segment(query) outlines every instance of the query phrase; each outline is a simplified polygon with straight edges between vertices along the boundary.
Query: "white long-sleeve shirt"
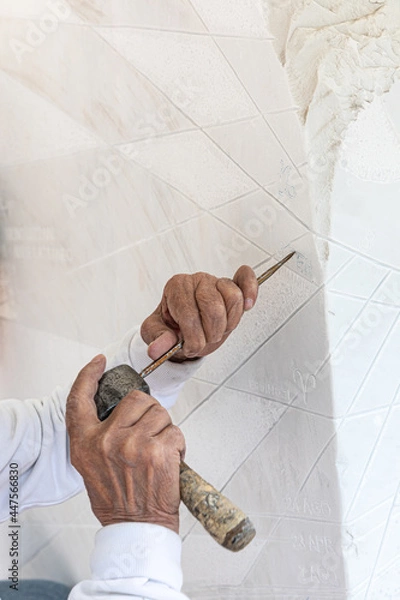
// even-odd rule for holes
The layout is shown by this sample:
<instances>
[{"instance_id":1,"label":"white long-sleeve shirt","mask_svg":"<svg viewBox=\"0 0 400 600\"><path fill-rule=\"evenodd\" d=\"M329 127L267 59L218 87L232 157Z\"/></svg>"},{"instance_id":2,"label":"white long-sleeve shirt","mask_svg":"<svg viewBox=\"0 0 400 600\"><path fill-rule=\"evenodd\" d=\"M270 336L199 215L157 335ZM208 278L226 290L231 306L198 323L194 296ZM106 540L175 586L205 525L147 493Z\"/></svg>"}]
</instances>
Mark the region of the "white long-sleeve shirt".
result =
<instances>
[{"instance_id":1,"label":"white long-sleeve shirt","mask_svg":"<svg viewBox=\"0 0 400 600\"><path fill-rule=\"evenodd\" d=\"M51 505L65 501L80 492L84 486L83 479L71 464L69 458L69 443L65 425L65 408L70 386L55 389L52 395L43 399L5 400L0 402L0 522L9 518L9 464L14 463L18 464L19 482L19 512L31 507ZM171 530L158 525L137 523L122 523L103 527L97 532L91 561L92 579L78 583L70 593L69 600L116 599L187 600L186 596L180 593L182 582L180 537ZM152 393L166 409L171 407L184 383L192 376L199 366L199 362L187 362L180 364L167 362L147 378ZM121 343L109 347L105 353L107 357L107 370L120 364L131 364L138 372L149 363L146 345L135 330L127 334Z\"/></svg>"}]
</instances>

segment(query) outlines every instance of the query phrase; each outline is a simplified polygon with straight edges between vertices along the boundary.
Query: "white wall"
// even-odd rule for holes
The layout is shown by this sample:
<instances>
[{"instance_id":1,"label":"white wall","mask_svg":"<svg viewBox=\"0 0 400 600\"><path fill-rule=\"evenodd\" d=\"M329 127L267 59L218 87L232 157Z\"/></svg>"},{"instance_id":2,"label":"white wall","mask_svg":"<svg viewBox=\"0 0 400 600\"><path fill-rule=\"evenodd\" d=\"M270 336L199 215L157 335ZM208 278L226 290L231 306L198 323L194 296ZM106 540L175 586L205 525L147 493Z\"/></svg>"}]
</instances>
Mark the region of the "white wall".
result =
<instances>
[{"instance_id":1,"label":"white wall","mask_svg":"<svg viewBox=\"0 0 400 600\"><path fill-rule=\"evenodd\" d=\"M367 463L388 419L391 387L377 411L374 391L366 398L374 418L344 418L350 405L364 415L365 407L353 403L399 311L388 307L380 327L369 332L353 353L343 337L386 274L385 257L376 258L373 246L354 248L354 238L344 230L352 204L341 199L350 192L338 175L332 238L315 235L307 179L307 158L302 134L284 72L278 61L258 3L229 0L112 1L14 2L1 0L0 51L1 185L8 272L15 302L3 309L3 339L9 350L3 358L2 393L20 397L46 394L58 383L68 381L92 355L146 317L157 304L165 281L175 272L202 270L229 277L240 264L248 263L259 272L294 248L299 254L260 290L259 302L220 352L211 357L188 385L171 413L186 435L189 463L248 512L259 530L255 541L238 556L219 548L182 508L184 589L192 599L343 599L349 597L346 588L363 596L395 492L394 485L369 503L359 501ZM51 577L70 584L89 575L88 558L97 524L83 495L57 508L24 513L24 577ZM343 361L329 362L329 355L339 342L349 353ZM362 238L370 230L359 220ZM360 363L346 370L356 353ZM380 559L384 568L394 553Z\"/></svg>"}]
</instances>

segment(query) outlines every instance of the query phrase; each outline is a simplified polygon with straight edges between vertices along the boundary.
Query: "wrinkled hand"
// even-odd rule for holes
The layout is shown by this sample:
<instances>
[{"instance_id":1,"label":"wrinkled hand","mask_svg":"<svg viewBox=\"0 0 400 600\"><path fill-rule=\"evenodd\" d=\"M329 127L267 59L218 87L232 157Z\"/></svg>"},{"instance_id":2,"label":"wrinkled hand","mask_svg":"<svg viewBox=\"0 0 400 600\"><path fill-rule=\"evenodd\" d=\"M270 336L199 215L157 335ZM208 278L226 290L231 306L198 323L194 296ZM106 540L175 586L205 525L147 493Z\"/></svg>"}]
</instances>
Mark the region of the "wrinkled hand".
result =
<instances>
[{"instance_id":1,"label":"wrinkled hand","mask_svg":"<svg viewBox=\"0 0 400 600\"><path fill-rule=\"evenodd\" d=\"M156 309L142 324L141 333L143 340L149 345L148 354L154 361L180 340L184 340L184 348L175 355L174 359L182 360L206 356L220 347L239 323L244 312L252 308L256 301L258 292L257 278L253 270L247 266L241 266L232 279L226 278L218 278L209 274L200 272L192 275L179 274L172 277L165 286L160 304Z\"/></svg>"},{"instance_id":2,"label":"wrinkled hand","mask_svg":"<svg viewBox=\"0 0 400 600\"><path fill-rule=\"evenodd\" d=\"M143 392L133 391L122 400L105 421L99 421L94 400L98 382L105 369L105 357L100 354L81 370L71 389L67 402L66 420L70 441L71 463L83 477L94 513L103 526L121 522L143 522L163 525L178 533L180 496L179 483L180 462L184 455L185 445L183 434L171 421L169 414L156 400Z\"/></svg>"}]
</instances>

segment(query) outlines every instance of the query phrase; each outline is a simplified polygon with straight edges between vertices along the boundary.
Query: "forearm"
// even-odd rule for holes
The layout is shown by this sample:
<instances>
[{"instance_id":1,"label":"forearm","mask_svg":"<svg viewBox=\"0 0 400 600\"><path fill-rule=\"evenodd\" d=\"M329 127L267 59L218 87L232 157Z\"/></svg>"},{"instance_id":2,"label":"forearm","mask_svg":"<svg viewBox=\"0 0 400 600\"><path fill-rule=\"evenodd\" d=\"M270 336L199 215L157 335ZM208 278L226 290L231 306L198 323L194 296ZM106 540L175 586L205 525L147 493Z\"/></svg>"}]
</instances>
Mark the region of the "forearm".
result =
<instances>
[{"instance_id":1,"label":"forearm","mask_svg":"<svg viewBox=\"0 0 400 600\"><path fill-rule=\"evenodd\" d=\"M0 403L0 417L2 433L0 441L0 522L8 518L8 476L11 463L18 474L18 485L19 491L18 504L19 512L34 506L44 506L61 502L73 496L83 489L83 483L80 476L71 465L68 458L68 443L65 428L65 398L61 389L56 389L51 396L43 399L15 400L5 400Z\"/></svg>"}]
</instances>

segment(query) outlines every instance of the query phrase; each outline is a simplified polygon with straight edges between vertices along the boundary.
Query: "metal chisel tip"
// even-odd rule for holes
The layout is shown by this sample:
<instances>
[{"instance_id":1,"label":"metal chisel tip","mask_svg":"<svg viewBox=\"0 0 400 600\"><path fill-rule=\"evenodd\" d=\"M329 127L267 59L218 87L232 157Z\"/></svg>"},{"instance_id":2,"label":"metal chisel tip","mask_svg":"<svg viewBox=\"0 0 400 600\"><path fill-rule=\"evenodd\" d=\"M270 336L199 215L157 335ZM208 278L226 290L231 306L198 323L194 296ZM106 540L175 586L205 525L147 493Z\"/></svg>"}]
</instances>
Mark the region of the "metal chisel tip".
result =
<instances>
[{"instance_id":1,"label":"metal chisel tip","mask_svg":"<svg viewBox=\"0 0 400 600\"><path fill-rule=\"evenodd\" d=\"M296 254L295 250L288 255L276 264L270 268L258 277L257 280L258 284L260 285L270 277L288 261Z\"/></svg>"}]
</instances>

